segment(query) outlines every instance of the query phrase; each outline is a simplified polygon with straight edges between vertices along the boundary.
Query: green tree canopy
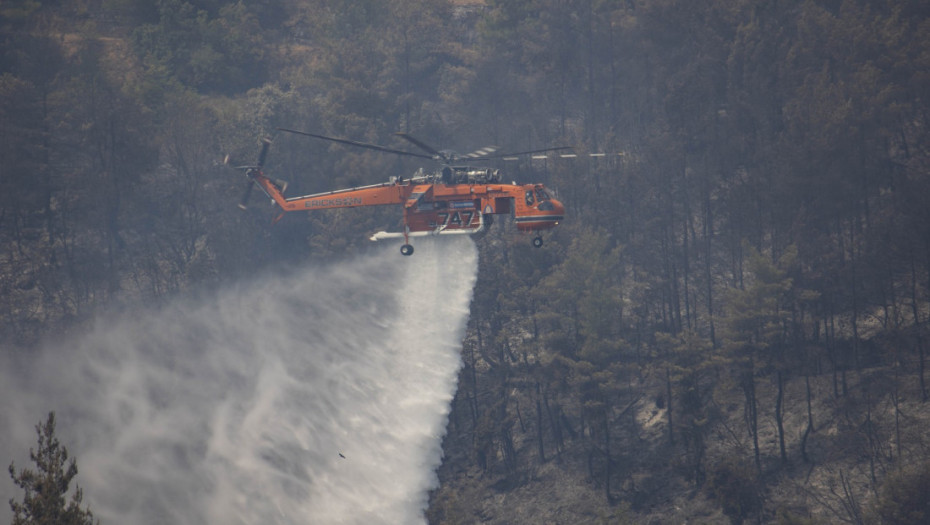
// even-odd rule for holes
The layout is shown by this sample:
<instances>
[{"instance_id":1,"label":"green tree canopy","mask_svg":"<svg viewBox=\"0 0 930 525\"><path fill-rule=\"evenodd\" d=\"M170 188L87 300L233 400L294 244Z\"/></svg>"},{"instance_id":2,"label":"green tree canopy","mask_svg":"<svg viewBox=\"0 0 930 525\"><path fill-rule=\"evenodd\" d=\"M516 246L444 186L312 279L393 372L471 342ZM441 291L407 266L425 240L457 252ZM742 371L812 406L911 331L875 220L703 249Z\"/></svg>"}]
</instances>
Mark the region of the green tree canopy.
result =
<instances>
[{"instance_id":1,"label":"green tree canopy","mask_svg":"<svg viewBox=\"0 0 930 525\"><path fill-rule=\"evenodd\" d=\"M17 471L13 462L8 469L14 482L26 492L21 503L10 499L10 505L14 515L11 525L81 525L94 523L93 515L89 509L82 509L81 505L83 497L82 490L76 486L69 503L65 503L71 482L78 472L75 458L69 458L67 449L61 445L55 434L55 413L50 411L46 422L37 424L38 448L30 451L30 457L37 470L23 469Z\"/></svg>"}]
</instances>

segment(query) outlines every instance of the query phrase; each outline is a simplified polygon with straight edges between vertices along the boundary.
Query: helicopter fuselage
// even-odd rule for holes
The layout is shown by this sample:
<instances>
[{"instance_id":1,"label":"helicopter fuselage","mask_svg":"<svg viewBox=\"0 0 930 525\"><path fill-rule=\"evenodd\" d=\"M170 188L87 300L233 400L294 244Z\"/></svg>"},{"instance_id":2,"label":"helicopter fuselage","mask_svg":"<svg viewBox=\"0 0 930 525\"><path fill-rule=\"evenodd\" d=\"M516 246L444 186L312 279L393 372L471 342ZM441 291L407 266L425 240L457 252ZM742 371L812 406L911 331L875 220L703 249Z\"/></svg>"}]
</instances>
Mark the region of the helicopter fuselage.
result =
<instances>
[{"instance_id":1,"label":"helicopter fuselage","mask_svg":"<svg viewBox=\"0 0 930 525\"><path fill-rule=\"evenodd\" d=\"M546 230L557 226L564 216L564 206L541 184L515 184L464 182L443 184L441 176L416 176L408 179L398 178L379 184L338 190L297 197L286 198L277 184L257 170L249 175L284 212L385 205L399 205L403 206L405 232L398 232L397 237L438 234L468 234L481 232L488 222L484 216L511 214L519 231L529 232ZM392 238L396 236L382 232L372 238Z\"/></svg>"},{"instance_id":2,"label":"helicopter fuselage","mask_svg":"<svg viewBox=\"0 0 930 525\"><path fill-rule=\"evenodd\" d=\"M554 228L564 218L564 206L541 184L506 184L501 182L499 171L474 165L478 161L572 149L567 146L552 147L508 154L497 154L497 147L487 146L462 157L447 150L440 151L405 133L397 134L425 152L418 153L367 143L278 127L281 131L392 154L428 159L440 162L441 171L426 174L422 169L410 178L394 177L384 183L289 198L284 196L285 183L266 176L261 170L272 141L264 138L256 166L238 166L245 170L249 181L239 207L245 209L252 188L257 184L283 211L274 221L278 221L287 212L370 206L401 205L403 210L403 232L379 232L371 236L372 240L403 238L402 255L411 255L415 249L409 243L409 237L454 234L476 234L485 230L494 215L510 214L520 232L537 232ZM544 242L538 234L533 240L533 246L540 247Z\"/></svg>"}]
</instances>

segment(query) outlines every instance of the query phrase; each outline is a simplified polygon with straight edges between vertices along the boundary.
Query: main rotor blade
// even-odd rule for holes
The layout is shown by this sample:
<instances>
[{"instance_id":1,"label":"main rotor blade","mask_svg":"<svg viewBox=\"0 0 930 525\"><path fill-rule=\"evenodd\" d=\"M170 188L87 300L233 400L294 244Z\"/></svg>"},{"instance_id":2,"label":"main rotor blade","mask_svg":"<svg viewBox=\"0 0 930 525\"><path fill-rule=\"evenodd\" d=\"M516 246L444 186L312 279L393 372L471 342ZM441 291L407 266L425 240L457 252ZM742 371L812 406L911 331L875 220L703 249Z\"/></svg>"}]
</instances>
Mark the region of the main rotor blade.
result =
<instances>
[{"instance_id":1,"label":"main rotor blade","mask_svg":"<svg viewBox=\"0 0 930 525\"><path fill-rule=\"evenodd\" d=\"M395 149L373 144L366 143L345 139L330 137L307 132L282 128L277 128L278 130L290 133L302 135L343 144L360 147L393 154L416 157L421 158L432 159L432 156Z\"/></svg>"},{"instance_id":2,"label":"main rotor blade","mask_svg":"<svg viewBox=\"0 0 930 525\"><path fill-rule=\"evenodd\" d=\"M485 156L475 157L471 158L474 160L495 159L505 157L512 157L553 151L557 151L573 149L571 146L564 146L562 147L555 147L533 150L511 153L504 153L490 154Z\"/></svg>"},{"instance_id":3,"label":"main rotor blade","mask_svg":"<svg viewBox=\"0 0 930 525\"><path fill-rule=\"evenodd\" d=\"M441 152L424 143L408 134L401 132L399 132L394 134L407 140L432 156L427 158L440 159L445 161L449 161Z\"/></svg>"},{"instance_id":4,"label":"main rotor blade","mask_svg":"<svg viewBox=\"0 0 930 525\"><path fill-rule=\"evenodd\" d=\"M487 159L491 155L497 151L498 147L489 145L479 149L464 156L461 158L472 159Z\"/></svg>"}]
</instances>

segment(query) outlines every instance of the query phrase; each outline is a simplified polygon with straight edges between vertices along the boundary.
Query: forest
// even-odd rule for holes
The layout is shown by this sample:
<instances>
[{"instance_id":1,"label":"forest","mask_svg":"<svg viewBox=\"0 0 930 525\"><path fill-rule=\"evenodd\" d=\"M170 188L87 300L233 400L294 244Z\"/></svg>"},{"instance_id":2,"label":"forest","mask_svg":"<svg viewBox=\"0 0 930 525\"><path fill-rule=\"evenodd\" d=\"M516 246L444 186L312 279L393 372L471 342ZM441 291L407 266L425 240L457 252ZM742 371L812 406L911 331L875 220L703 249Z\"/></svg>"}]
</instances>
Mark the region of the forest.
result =
<instances>
[{"instance_id":1,"label":"forest","mask_svg":"<svg viewBox=\"0 0 930 525\"><path fill-rule=\"evenodd\" d=\"M274 226L270 207L237 208L245 180L222 162L252 163L264 137L275 137L266 169L289 184L293 195L380 182L418 169L416 162L274 132L283 126L376 144L399 145L394 134L402 131L465 152L491 144L513 151L572 145L578 158L525 159L502 167L513 180L546 183L566 206L567 217L539 249L505 223L477 241L480 267L439 479L426 516L430 523L925 523L929 517L930 455L927 363L930 341L930 4L920 0L239 0L3 0L0 17L0 351L27 351L48 335L79 329L101 312L248 279L263 268L342 260L364 249L371 230L396 226L396 209L342 210L287 217Z\"/></svg>"}]
</instances>

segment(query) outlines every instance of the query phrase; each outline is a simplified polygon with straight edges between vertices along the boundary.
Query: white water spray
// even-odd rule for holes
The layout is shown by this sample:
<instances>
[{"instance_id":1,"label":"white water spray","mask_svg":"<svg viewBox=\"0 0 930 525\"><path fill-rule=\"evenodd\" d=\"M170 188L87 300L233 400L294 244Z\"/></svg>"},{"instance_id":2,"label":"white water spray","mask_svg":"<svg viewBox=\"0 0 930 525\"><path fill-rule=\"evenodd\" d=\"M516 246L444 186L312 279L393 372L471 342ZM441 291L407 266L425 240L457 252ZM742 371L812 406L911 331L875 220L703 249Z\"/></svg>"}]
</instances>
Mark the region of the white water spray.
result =
<instances>
[{"instance_id":1,"label":"white water spray","mask_svg":"<svg viewBox=\"0 0 930 525\"><path fill-rule=\"evenodd\" d=\"M306 270L222 292L207 302L175 304L140 318L99 320L93 332L42 352L39 357L4 358L0 375L0 450L19 467L32 468L27 452L37 444L34 427L51 409L57 412L59 438L78 461L77 483L84 489L85 501L103 524L208 523L246 524L335 523L422 523L429 490L437 484L435 470L441 459L441 443L460 362L459 352L477 269L477 251L469 238L418 241L414 257L401 257L393 246L336 267ZM0 501L22 498L8 477L0 486Z\"/></svg>"}]
</instances>

